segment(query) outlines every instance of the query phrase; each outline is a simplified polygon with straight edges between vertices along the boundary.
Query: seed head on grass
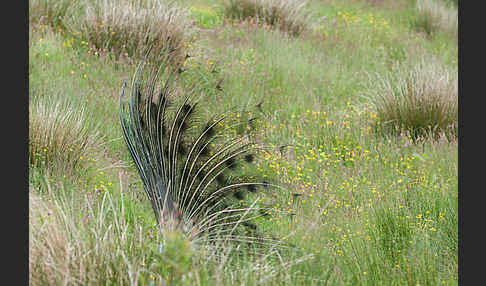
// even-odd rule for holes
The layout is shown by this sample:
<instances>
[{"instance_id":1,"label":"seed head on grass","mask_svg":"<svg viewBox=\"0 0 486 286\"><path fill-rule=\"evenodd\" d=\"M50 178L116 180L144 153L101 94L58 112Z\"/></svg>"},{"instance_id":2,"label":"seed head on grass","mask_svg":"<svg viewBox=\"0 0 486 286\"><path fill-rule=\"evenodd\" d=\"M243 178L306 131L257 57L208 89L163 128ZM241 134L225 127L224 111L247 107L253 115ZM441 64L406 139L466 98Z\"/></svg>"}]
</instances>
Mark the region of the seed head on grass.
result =
<instances>
[{"instance_id":1,"label":"seed head on grass","mask_svg":"<svg viewBox=\"0 0 486 286\"><path fill-rule=\"evenodd\" d=\"M260 236L253 220L261 216L257 198L251 205L244 204L248 193L260 193L268 190L276 185L257 180L259 174L251 174L251 169L246 167L262 149L254 141L254 128L238 128L242 125L250 126L248 121L238 119L233 110L228 110L205 121L197 116L198 107L204 103L204 99L196 100L190 90L186 96L176 96L174 87L177 75L164 65L158 70L145 73L143 61L137 69L131 84L128 102L123 101L124 88L120 97L120 119L124 137L128 148L143 183L146 194L151 203L157 221L163 232L180 231L187 235L193 242L202 241L217 243L223 240L259 243L268 243ZM164 76L164 84L157 89L157 79Z\"/></svg>"}]
</instances>

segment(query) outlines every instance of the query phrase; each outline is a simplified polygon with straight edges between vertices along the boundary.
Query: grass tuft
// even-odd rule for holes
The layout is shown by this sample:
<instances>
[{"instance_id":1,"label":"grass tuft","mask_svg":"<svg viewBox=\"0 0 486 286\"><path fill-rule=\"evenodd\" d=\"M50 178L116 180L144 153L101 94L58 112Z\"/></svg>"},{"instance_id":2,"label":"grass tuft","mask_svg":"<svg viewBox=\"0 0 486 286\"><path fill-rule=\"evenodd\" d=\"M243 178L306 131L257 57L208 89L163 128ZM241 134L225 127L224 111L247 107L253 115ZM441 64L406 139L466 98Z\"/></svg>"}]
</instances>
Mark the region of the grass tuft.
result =
<instances>
[{"instance_id":1,"label":"grass tuft","mask_svg":"<svg viewBox=\"0 0 486 286\"><path fill-rule=\"evenodd\" d=\"M64 25L64 19L66 15L69 11L75 1L65 0L30 0L29 3L29 19L31 23L41 24L50 26L54 28L63 27Z\"/></svg>"},{"instance_id":2,"label":"grass tuft","mask_svg":"<svg viewBox=\"0 0 486 286\"><path fill-rule=\"evenodd\" d=\"M66 20L68 28L72 34L79 37L84 41L100 50L113 52L116 58L127 57L139 59L145 55L149 47L151 47L153 57L149 59L157 63L159 59L155 56L168 53L172 59L174 63L181 64L185 57L189 39L189 30L190 24L185 11L174 4L168 4L162 1L144 0L125 0L119 1L105 0L86 2L83 7L81 15L74 15Z\"/></svg>"},{"instance_id":3,"label":"grass tuft","mask_svg":"<svg viewBox=\"0 0 486 286\"><path fill-rule=\"evenodd\" d=\"M306 15L303 11L304 6L306 5L307 1L303 0L245 0L239 1L231 0L227 2L226 1L225 12L228 17L243 20L249 18L253 18L263 22L271 26L275 27L292 35L297 36L308 29L308 24L306 21Z\"/></svg>"},{"instance_id":4,"label":"grass tuft","mask_svg":"<svg viewBox=\"0 0 486 286\"><path fill-rule=\"evenodd\" d=\"M375 81L371 91L373 104L378 118L376 123L387 131L408 133L413 138L444 135L456 137L458 122L458 83L457 72L444 67L438 60L423 60L412 67L401 66L397 68L390 74L380 77Z\"/></svg>"},{"instance_id":5,"label":"grass tuft","mask_svg":"<svg viewBox=\"0 0 486 286\"><path fill-rule=\"evenodd\" d=\"M70 190L62 187L58 191L48 183L49 192L41 196L36 189L31 189L29 193L29 279L33 285L70 285L74 284L91 285L136 285L141 276L148 276L143 263L150 259L150 255L141 255L137 257L131 257L134 251L145 252L149 245L142 234L142 228L130 228L125 219L125 210L117 200L108 192L103 193L100 202L85 194L77 195L77 199L70 199L65 194ZM127 235L129 231L133 235Z\"/></svg>"},{"instance_id":6,"label":"grass tuft","mask_svg":"<svg viewBox=\"0 0 486 286\"><path fill-rule=\"evenodd\" d=\"M98 133L91 131L85 121L85 111L76 107L73 103L54 96L52 97L40 96L32 99L29 108L29 162L31 167L45 168L53 171L72 172L81 167L85 158L88 153L93 152L98 141Z\"/></svg>"},{"instance_id":7,"label":"grass tuft","mask_svg":"<svg viewBox=\"0 0 486 286\"><path fill-rule=\"evenodd\" d=\"M445 4L444 1L434 0L416 0L416 7L418 15L414 23L415 27L426 32L427 34L431 35L437 32L437 31L441 31L457 36L458 32L458 12L457 7L450 7Z\"/></svg>"}]
</instances>

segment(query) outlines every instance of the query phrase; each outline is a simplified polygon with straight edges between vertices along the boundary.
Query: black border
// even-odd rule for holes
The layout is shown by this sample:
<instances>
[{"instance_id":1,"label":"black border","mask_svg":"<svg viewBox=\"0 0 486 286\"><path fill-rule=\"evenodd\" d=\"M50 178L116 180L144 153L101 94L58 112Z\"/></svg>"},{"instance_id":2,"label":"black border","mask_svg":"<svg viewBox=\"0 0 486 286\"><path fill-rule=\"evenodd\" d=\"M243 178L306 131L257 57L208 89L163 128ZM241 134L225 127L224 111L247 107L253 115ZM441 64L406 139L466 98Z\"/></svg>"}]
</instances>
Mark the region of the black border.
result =
<instances>
[{"instance_id":1,"label":"black border","mask_svg":"<svg viewBox=\"0 0 486 286\"><path fill-rule=\"evenodd\" d=\"M3 10L2 25L4 33L2 37L2 59L4 70L2 78L3 88L1 106L3 110L0 119L4 128L2 136L2 151L4 155L3 166L3 178L7 178L2 185L4 197L2 201L4 206L0 215L4 224L2 228L2 247L4 251L2 273L9 275L2 277L3 284L22 285L28 285L29 273L28 259L29 255L29 209L28 192L29 188L28 177L28 156L29 120L28 109L29 103L28 74L29 60L28 62L29 20L28 1L13 1L6 3Z\"/></svg>"}]
</instances>

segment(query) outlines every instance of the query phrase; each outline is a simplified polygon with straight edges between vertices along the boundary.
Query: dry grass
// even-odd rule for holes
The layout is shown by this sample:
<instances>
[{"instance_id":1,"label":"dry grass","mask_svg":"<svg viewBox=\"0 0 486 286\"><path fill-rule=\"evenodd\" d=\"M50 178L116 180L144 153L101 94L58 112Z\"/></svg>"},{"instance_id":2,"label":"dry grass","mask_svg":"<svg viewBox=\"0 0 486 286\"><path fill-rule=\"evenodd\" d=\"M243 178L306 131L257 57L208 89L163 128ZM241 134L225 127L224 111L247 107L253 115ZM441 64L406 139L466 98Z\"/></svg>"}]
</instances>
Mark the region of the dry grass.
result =
<instances>
[{"instance_id":1,"label":"dry grass","mask_svg":"<svg viewBox=\"0 0 486 286\"><path fill-rule=\"evenodd\" d=\"M38 195L36 190L30 190L29 197L29 277L31 285L137 285L138 277L143 270L144 256L137 259L129 257L131 252L143 246L143 237L141 227L130 230L124 213L118 213L120 209L119 203L114 202L109 193L104 194L101 202L97 202L87 194L82 198L75 201L69 199L65 196L57 197L53 195L55 190L50 189L42 197ZM63 194L67 190L61 189L58 193Z\"/></svg>"},{"instance_id":2,"label":"dry grass","mask_svg":"<svg viewBox=\"0 0 486 286\"><path fill-rule=\"evenodd\" d=\"M163 1L147 0L105 0L86 2L82 8L82 15L76 15L66 20L71 33L79 36L90 45L100 50L108 50L114 52L116 57L133 57L139 60L146 52L148 47L152 47L151 60L157 61L157 56L164 52L169 54L174 63L180 64L184 59L188 43L190 39L189 32L190 24L185 11L173 4L167 4Z\"/></svg>"},{"instance_id":3,"label":"dry grass","mask_svg":"<svg viewBox=\"0 0 486 286\"><path fill-rule=\"evenodd\" d=\"M195 248L179 234L171 233L166 239L162 253L157 246L162 242L156 228L150 229L131 222L137 214L132 212L126 202L107 192L94 197L90 193L78 194L76 198L68 198L66 188L56 189L47 181L47 191L39 195L39 191L32 188L29 193L29 277L30 285L172 285L207 285L208 281L217 281L216 285L225 285L238 283L234 281L245 281L247 285L260 284L270 281L278 281L282 275L290 276L290 268L313 257L308 255L282 261L276 264L268 259L274 252L271 247L265 256L257 256L247 262L246 267L235 269L231 263L239 249L230 243L203 244Z\"/></svg>"},{"instance_id":4,"label":"dry grass","mask_svg":"<svg viewBox=\"0 0 486 286\"><path fill-rule=\"evenodd\" d=\"M58 212L54 213L51 206L44 202L36 195L30 191L29 198L29 269L29 278L31 282L43 282L47 284L54 285L64 275L69 276L69 262L72 258L70 248L68 244L68 233L63 231L62 218Z\"/></svg>"},{"instance_id":5,"label":"dry grass","mask_svg":"<svg viewBox=\"0 0 486 286\"><path fill-rule=\"evenodd\" d=\"M403 66L399 67L392 73L374 80L372 98L379 122L383 127L390 128L394 131L404 132L408 133L413 137L428 135L436 136L447 135L457 136L458 112L458 73L445 67L437 60L423 60L412 67Z\"/></svg>"},{"instance_id":6,"label":"dry grass","mask_svg":"<svg viewBox=\"0 0 486 286\"><path fill-rule=\"evenodd\" d=\"M74 104L56 97L39 96L32 98L29 107L29 162L31 166L66 172L70 172L75 170L81 165L87 154L95 150L96 145L98 142L98 133L91 131L85 123L86 121L84 110L77 108Z\"/></svg>"},{"instance_id":7,"label":"dry grass","mask_svg":"<svg viewBox=\"0 0 486 286\"><path fill-rule=\"evenodd\" d=\"M237 0L239 1L231 0L226 2L225 11L228 17L240 19L254 18L265 23L295 36L300 34L308 29L307 19L303 9L307 2L306 0Z\"/></svg>"},{"instance_id":8,"label":"dry grass","mask_svg":"<svg viewBox=\"0 0 486 286\"><path fill-rule=\"evenodd\" d=\"M457 36L458 32L458 12L457 8L448 6L443 1L437 0L416 0L416 8L418 12L419 16L415 24L420 29L422 29L429 34L431 34L437 31L443 31L451 34Z\"/></svg>"},{"instance_id":9,"label":"dry grass","mask_svg":"<svg viewBox=\"0 0 486 286\"><path fill-rule=\"evenodd\" d=\"M63 25L64 18L65 16L76 1L64 0L29 0L29 19L31 23L38 23L50 26L56 28Z\"/></svg>"}]
</instances>

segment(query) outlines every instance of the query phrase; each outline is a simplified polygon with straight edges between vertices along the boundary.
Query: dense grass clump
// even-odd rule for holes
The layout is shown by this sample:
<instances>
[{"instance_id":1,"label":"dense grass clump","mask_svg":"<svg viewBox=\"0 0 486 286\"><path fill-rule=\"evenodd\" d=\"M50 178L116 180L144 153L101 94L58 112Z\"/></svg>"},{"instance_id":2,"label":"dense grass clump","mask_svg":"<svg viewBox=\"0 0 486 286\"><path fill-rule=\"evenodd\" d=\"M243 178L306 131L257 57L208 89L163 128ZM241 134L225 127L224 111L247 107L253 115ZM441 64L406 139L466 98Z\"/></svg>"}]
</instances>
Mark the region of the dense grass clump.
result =
<instances>
[{"instance_id":1,"label":"dense grass clump","mask_svg":"<svg viewBox=\"0 0 486 286\"><path fill-rule=\"evenodd\" d=\"M450 7L445 4L444 1L434 0L416 0L416 7L418 15L414 23L417 29L425 31L425 32L430 35L434 34L440 31L451 34L457 37L458 29L458 11L456 7Z\"/></svg>"},{"instance_id":2,"label":"dense grass clump","mask_svg":"<svg viewBox=\"0 0 486 286\"><path fill-rule=\"evenodd\" d=\"M84 41L100 50L107 50L112 52L116 58L120 57L133 57L139 59L146 53L148 48L152 46L152 61L158 61L155 55L159 55L167 51L175 64L181 64L184 59L189 39L189 30L190 24L185 11L174 4L169 4L163 1L145 0L124 0L120 1L106 0L104 1L90 1L83 4L81 15L75 15L66 20L71 34L79 37Z\"/></svg>"},{"instance_id":3,"label":"dense grass clump","mask_svg":"<svg viewBox=\"0 0 486 286\"><path fill-rule=\"evenodd\" d=\"M457 136L458 104L458 83L457 72L444 67L437 60L423 61L411 67L400 66L391 73L376 80L372 88L372 100L376 109L379 124L388 131L409 133L414 138L427 135L436 136L443 134L450 136Z\"/></svg>"},{"instance_id":4,"label":"dense grass clump","mask_svg":"<svg viewBox=\"0 0 486 286\"><path fill-rule=\"evenodd\" d=\"M306 1L298 0L249 0L237 1L231 0L226 2L225 11L228 16L232 18L242 19L253 18L263 22L295 36L300 34L309 28L303 9L306 4Z\"/></svg>"},{"instance_id":5,"label":"dense grass clump","mask_svg":"<svg viewBox=\"0 0 486 286\"><path fill-rule=\"evenodd\" d=\"M70 191L81 191L77 189L70 190L65 187L59 189L47 184L48 188L43 195L39 195L39 189L30 189L29 196L29 279L32 285L136 285L141 276L148 276L144 263L150 263L150 257L143 255L151 246L147 232L143 233L143 228L130 228L127 212L128 208L108 192L100 196L100 200L86 194L73 196L72 200L65 195Z\"/></svg>"},{"instance_id":6,"label":"dense grass clump","mask_svg":"<svg viewBox=\"0 0 486 286\"><path fill-rule=\"evenodd\" d=\"M88 153L93 151L97 144L98 134L90 130L89 126L85 121L86 116L84 110L77 107L73 103L61 98L55 97L39 96L32 99L29 108L29 162L31 167L40 167L46 169L67 172L71 172L82 166L83 158Z\"/></svg>"},{"instance_id":7,"label":"dense grass clump","mask_svg":"<svg viewBox=\"0 0 486 286\"><path fill-rule=\"evenodd\" d=\"M31 23L37 23L41 24L48 25L54 28L63 27L64 25L64 19L66 15L76 1L64 0L33 0L29 2L29 18Z\"/></svg>"}]
</instances>

